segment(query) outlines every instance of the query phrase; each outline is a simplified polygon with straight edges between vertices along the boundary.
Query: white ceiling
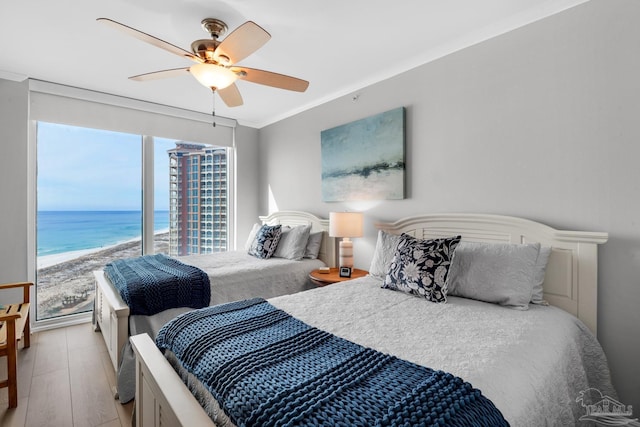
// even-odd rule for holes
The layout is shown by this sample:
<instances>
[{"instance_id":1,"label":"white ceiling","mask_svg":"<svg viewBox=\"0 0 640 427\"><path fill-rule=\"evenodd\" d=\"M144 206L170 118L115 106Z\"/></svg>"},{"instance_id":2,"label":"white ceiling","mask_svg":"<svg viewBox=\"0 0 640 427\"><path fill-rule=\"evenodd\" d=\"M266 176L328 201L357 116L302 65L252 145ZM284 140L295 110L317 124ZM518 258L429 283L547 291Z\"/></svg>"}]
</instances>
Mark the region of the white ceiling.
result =
<instances>
[{"instance_id":1,"label":"white ceiling","mask_svg":"<svg viewBox=\"0 0 640 427\"><path fill-rule=\"evenodd\" d=\"M225 21L231 31L246 21L253 20L273 36L267 44L238 64L294 76L310 81L310 86L305 93L290 92L241 81L237 83L244 100L244 106L229 108L217 97L216 114L236 119L242 124L258 128L338 97L473 44L574 6L586 0L270 0L9 0L0 2L0 78L15 80L30 78L88 89L211 114L212 93L189 75L145 82L130 81L126 77L147 72L192 65L190 61L140 41L95 21L99 17L107 17L133 27L188 50L193 40L209 37L199 26L202 18L213 17Z\"/></svg>"}]
</instances>

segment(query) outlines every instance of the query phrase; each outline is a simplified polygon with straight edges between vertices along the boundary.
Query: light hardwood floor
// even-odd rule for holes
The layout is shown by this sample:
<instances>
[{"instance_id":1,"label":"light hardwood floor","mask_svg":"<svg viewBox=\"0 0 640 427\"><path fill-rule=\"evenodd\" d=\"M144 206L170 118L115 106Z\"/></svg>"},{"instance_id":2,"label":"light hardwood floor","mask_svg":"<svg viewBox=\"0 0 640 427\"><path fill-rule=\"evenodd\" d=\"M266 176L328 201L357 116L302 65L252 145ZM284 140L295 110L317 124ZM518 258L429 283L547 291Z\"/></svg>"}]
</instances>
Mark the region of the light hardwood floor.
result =
<instances>
[{"instance_id":1,"label":"light hardwood floor","mask_svg":"<svg viewBox=\"0 0 640 427\"><path fill-rule=\"evenodd\" d=\"M104 341L99 333L94 332L90 323L33 333L30 349L23 349L21 342L18 354L18 408L8 409L8 394L6 388L0 389L0 426L5 427L23 426L36 427L77 427L84 426L119 427L130 426L133 403L122 405L113 398L112 389L115 385L115 373L110 361ZM0 378L6 378L6 360L0 357Z\"/></svg>"}]
</instances>

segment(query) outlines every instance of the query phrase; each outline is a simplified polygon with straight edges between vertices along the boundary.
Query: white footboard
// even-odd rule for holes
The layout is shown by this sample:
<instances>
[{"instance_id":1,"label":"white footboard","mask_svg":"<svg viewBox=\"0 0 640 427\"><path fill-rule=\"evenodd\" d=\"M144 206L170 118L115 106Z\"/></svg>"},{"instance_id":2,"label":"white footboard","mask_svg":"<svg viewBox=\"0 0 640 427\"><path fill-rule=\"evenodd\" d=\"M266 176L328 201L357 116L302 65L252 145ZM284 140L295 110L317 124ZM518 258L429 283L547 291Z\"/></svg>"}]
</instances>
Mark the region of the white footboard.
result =
<instances>
[{"instance_id":1,"label":"white footboard","mask_svg":"<svg viewBox=\"0 0 640 427\"><path fill-rule=\"evenodd\" d=\"M213 422L208 416L165 358L150 337L146 334L141 334L129 338L136 356L136 393L135 406L136 426L143 427L152 427L169 426L174 427L213 426Z\"/></svg>"},{"instance_id":2,"label":"white footboard","mask_svg":"<svg viewBox=\"0 0 640 427\"><path fill-rule=\"evenodd\" d=\"M100 329L106 344L110 358L116 371L120 363L121 355L121 351L128 338L128 326L129 308L124 302L105 276L103 271L94 271L95 285L95 320Z\"/></svg>"}]
</instances>

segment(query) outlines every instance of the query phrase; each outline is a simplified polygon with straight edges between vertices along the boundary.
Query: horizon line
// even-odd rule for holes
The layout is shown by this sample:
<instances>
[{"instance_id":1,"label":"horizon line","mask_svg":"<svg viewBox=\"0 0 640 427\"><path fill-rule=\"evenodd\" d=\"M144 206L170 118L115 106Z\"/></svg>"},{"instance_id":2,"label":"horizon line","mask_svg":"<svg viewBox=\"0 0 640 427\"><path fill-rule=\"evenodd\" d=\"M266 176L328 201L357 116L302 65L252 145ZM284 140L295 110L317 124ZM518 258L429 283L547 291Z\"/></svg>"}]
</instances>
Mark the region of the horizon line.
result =
<instances>
[{"instance_id":1,"label":"horizon line","mask_svg":"<svg viewBox=\"0 0 640 427\"><path fill-rule=\"evenodd\" d=\"M92 209L85 208L81 209L41 209L43 210L38 209L37 212L142 212L142 209ZM168 211L171 209L167 208L168 209L154 209L154 212L164 211Z\"/></svg>"}]
</instances>

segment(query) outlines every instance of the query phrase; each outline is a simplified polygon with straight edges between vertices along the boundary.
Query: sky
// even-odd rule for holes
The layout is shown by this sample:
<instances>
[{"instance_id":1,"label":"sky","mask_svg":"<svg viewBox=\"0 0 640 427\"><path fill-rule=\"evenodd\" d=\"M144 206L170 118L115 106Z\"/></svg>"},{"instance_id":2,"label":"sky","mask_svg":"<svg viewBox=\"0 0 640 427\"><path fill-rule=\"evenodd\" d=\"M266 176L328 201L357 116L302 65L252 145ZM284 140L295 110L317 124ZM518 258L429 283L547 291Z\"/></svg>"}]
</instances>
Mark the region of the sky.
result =
<instances>
[{"instance_id":1,"label":"sky","mask_svg":"<svg viewBox=\"0 0 640 427\"><path fill-rule=\"evenodd\" d=\"M141 148L142 136L123 133L39 122L37 140L37 160L38 210L141 210ZM155 210L168 210L169 202L168 159L167 150L176 146L174 140L155 138L154 166Z\"/></svg>"}]
</instances>

